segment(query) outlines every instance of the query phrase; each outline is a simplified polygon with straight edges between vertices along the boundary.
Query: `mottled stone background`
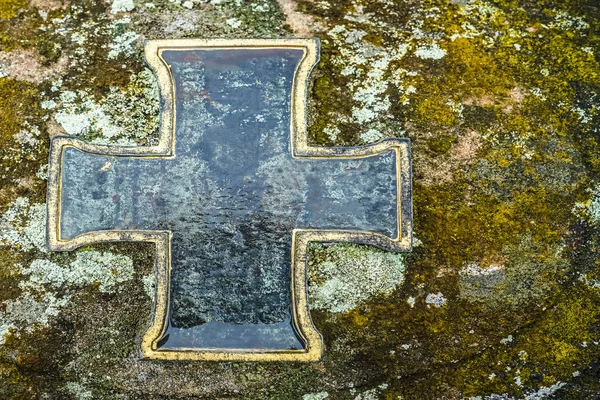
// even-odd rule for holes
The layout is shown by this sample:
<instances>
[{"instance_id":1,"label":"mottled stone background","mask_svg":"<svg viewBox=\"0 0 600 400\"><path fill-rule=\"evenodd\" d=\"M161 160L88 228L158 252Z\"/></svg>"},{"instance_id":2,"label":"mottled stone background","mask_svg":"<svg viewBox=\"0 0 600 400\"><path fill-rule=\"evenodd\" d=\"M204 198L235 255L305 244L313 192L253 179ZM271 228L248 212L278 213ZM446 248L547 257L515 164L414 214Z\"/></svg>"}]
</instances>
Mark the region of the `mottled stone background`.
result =
<instances>
[{"instance_id":1,"label":"mottled stone background","mask_svg":"<svg viewBox=\"0 0 600 400\"><path fill-rule=\"evenodd\" d=\"M538 1L496 0L358 0L320 1L298 0L186 0L165 1L1 0L0 9L0 398L5 399L332 399L600 399L600 7L595 0ZM149 321L151 308L153 248L142 243L94 246L71 253L47 253L44 246L45 184L49 136L71 134L99 143L148 144L156 139L158 110L157 84L143 63L143 39L194 37L279 37L283 36L320 36L322 43L322 60L310 79L310 138L321 145L354 145L396 136L412 138L414 162L415 249L406 256L354 245L312 246L309 294L313 317L326 342L325 359L319 364L158 362L138 360L137 342Z\"/></svg>"}]
</instances>

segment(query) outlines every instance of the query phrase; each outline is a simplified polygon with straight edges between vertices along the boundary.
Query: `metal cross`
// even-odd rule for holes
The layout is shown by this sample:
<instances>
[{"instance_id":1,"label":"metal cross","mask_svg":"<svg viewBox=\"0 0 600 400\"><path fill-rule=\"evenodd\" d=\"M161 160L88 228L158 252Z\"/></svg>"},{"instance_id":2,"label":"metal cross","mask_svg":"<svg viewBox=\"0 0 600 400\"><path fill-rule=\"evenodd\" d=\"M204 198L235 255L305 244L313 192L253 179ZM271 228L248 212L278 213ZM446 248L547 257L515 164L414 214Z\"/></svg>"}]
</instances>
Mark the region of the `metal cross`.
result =
<instances>
[{"instance_id":1,"label":"metal cross","mask_svg":"<svg viewBox=\"0 0 600 400\"><path fill-rule=\"evenodd\" d=\"M393 139L362 147L312 147L307 139L305 107L307 77L319 58L317 39L270 39L266 40L193 40L149 41L146 46L146 59L158 78L162 105L160 139L156 146L136 147L95 145L70 137L54 137L51 144L48 198L48 245L51 250L68 251L90 243L122 241L143 241L156 243L156 301L152 324L142 339L141 352L147 358L213 360L320 360L323 341L308 315L306 280L308 242L362 242L393 251L410 251L412 232L410 159L408 139Z\"/></svg>"}]
</instances>

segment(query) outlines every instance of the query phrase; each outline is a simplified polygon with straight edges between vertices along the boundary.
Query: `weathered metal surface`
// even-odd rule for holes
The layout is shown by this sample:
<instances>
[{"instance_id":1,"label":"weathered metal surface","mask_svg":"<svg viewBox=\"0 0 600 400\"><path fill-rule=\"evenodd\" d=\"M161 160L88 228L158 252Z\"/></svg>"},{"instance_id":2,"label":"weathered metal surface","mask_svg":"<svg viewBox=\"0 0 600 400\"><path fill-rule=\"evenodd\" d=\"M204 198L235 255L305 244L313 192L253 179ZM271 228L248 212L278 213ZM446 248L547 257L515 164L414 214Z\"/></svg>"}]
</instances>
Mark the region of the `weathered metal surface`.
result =
<instances>
[{"instance_id":1,"label":"weathered metal surface","mask_svg":"<svg viewBox=\"0 0 600 400\"><path fill-rule=\"evenodd\" d=\"M142 341L142 353L149 358L182 359L319 360L322 350L321 337L311 323L306 302L306 246L309 241L344 241L366 243L397 251L411 249L410 157L408 140L396 139L369 146L328 148L309 146L306 139L304 104L306 79L319 54L316 40L277 40L161 41L147 43L147 58L159 78L163 100L162 131L157 147L96 146L73 138L57 137L51 143L48 238L51 250L68 250L89 243L123 240L156 242L157 246L157 302L154 322Z\"/></svg>"}]
</instances>

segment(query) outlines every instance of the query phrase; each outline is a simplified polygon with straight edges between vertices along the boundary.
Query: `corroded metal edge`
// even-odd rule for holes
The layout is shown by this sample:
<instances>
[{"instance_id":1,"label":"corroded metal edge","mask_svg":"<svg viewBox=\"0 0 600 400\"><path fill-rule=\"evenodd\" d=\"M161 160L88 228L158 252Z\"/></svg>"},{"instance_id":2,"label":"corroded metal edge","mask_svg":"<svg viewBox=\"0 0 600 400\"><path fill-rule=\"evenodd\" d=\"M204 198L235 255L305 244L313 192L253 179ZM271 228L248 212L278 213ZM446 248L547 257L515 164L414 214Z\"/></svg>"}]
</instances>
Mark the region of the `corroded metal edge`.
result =
<instances>
[{"instance_id":1,"label":"corroded metal edge","mask_svg":"<svg viewBox=\"0 0 600 400\"><path fill-rule=\"evenodd\" d=\"M47 247L53 251L71 251L82 246L100 242L139 241L156 243L155 269L156 279L156 291L155 306L152 323L142 338L140 346L142 356L151 359L178 360L249 361L320 361L323 350L323 340L311 319L307 302L307 247L309 242L351 242L373 245L389 251L411 251L412 241L411 164L409 139L390 139L375 144L357 147L317 147L308 145L306 118L307 79L319 56L319 39L184 39L147 41L145 51L146 60L158 79L161 102L161 114L159 140L157 146L127 147L94 145L72 137L54 137L50 145L47 199ZM292 280L293 316L296 327L306 346L304 350L267 351L251 349L233 351L229 349L198 349L158 350L157 343L165 331L169 306L169 295L171 268L171 233L167 231L145 231L141 230L125 231L113 230L90 232L68 240L62 240L60 230L60 195L62 158L65 148L72 147L94 154L147 157L175 157L175 146L174 123L175 119L173 78L169 67L160 54L165 50L179 50L209 48L287 48L302 49L305 53L297 68L293 84L290 132L292 156L309 158L338 157L357 158L370 156L391 150L396 151L396 164L398 202L397 219L397 237L391 238L377 233L342 230L309 230L297 229L293 231L292 254Z\"/></svg>"}]
</instances>

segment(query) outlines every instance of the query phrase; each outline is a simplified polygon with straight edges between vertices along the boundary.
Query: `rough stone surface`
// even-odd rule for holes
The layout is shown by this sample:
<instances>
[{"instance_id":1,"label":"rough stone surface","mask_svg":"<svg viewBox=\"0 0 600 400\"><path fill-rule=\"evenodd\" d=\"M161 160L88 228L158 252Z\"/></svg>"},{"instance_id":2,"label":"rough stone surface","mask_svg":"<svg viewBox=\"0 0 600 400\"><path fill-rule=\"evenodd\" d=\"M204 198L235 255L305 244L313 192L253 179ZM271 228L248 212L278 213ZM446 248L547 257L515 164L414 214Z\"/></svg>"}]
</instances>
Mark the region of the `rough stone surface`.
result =
<instances>
[{"instance_id":1,"label":"rough stone surface","mask_svg":"<svg viewBox=\"0 0 600 400\"><path fill-rule=\"evenodd\" d=\"M7 0L0 2L0 296L0 398L130 399L199 398L296 399L595 399L600 392L600 205L600 132L600 10L595 0L435 0L423 1L357 0L323 1L226 0L176 1ZM322 60L310 79L310 140L323 145L353 145L395 136L411 137L413 143L415 232L418 242L411 254L395 258L361 246L312 247L310 261L312 316L326 343L324 361L317 364L139 362L136 345L149 320L152 301L148 294L153 262L152 248L139 244L101 245L68 254L46 253L37 243L43 221L35 211L43 208L49 135L71 132L91 141L145 145L156 139L157 100L151 77L144 75L143 39L190 37L275 37L293 35L293 31L322 38ZM384 285L370 279L352 301L318 293L347 276L341 287L352 285L356 275L339 273L354 263L359 269L371 258L372 276L390 276ZM109 263L118 273L113 278L99 271ZM18 68L32 54L29 72Z\"/></svg>"}]
</instances>

